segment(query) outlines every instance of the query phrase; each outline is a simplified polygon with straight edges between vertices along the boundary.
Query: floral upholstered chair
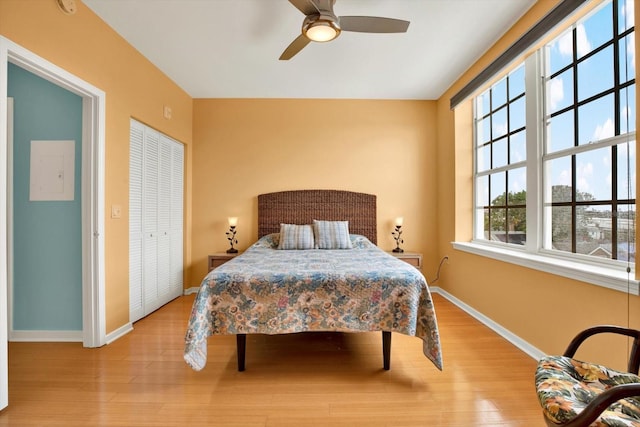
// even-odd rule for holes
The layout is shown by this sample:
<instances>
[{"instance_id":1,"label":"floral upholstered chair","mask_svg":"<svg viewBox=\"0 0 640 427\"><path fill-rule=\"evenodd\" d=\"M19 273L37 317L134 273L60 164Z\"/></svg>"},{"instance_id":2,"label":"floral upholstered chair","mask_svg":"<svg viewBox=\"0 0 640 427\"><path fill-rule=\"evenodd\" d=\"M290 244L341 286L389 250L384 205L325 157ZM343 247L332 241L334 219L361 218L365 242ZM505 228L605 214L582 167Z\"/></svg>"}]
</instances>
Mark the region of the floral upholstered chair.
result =
<instances>
[{"instance_id":1,"label":"floral upholstered chair","mask_svg":"<svg viewBox=\"0 0 640 427\"><path fill-rule=\"evenodd\" d=\"M616 326L597 326L583 331L576 336L562 356L546 356L539 361L535 377L536 388L547 426L579 427L640 427L640 379L638 372L640 361L640 331ZM628 365L628 372L619 372L603 366L577 360L573 358L580 344L589 337L601 333L616 333L634 338Z\"/></svg>"}]
</instances>

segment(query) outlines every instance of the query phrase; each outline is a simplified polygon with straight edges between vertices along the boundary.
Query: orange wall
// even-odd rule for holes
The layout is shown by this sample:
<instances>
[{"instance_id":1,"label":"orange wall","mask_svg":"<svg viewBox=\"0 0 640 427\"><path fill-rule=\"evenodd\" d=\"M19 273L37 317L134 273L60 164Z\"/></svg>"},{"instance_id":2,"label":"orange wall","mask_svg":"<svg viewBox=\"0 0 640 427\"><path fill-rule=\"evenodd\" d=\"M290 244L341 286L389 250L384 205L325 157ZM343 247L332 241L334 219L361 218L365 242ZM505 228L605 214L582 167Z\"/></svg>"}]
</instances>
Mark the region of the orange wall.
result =
<instances>
[{"instance_id":1,"label":"orange wall","mask_svg":"<svg viewBox=\"0 0 640 427\"><path fill-rule=\"evenodd\" d=\"M436 193L436 146L435 101L308 100L223 100L199 99L194 101L193 222L193 287L206 272L206 255L229 248L226 236L228 216L239 216L238 237L240 249L244 249L257 238L257 195L262 193L305 188L349 190L377 194L378 216L378 245L390 251L395 245L391 235L393 219L398 216L405 216L404 249L423 252L427 261L423 271L430 272L437 266L435 237L437 232L435 199Z\"/></svg>"},{"instance_id":2,"label":"orange wall","mask_svg":"<svg viewBox=\"0 0 640 427\"><path fill-rule=\"evenodd\" d=\"M81 2L77 2L78 10L75 15L65 15L58 9L55 1L33 0L0 0L0 35L5 37L104 91L106 95L106 190L105 200L106 318L107 334L129 322L128 246L128 208L129 120L133 117L171 136L187 145L187 172L190 168L190 146L192 139L192 99L112 30ZM117 204L123 207L122 219L110 219L111 204ZM164 105L170 105L173 111L173 118L167 121L162 115ZM190 196L187 189L187 230L190 226L188 203ZM189 184L191 177L185 176Z\"/></svg>"},{"instance_id":3,"label":"orange wall","mask_svg":"<svg viewBox=\"0 0 640 427\"><path fill-rule=\"evenodd\" d=\"M445 290L544 352L556 354L563 352L570 339L581 329L600 323L615 323L640 328L640 298L619 292L471 254L454 250L450 241L467 241L471 238L472 182L472 165L471 102L466 102L453 112L449 107L449 98L559 2L555 1L538 1L532 9L438 100L437 112L438 122L438 216L438 254L449 254L449 261L443 269L439 285ZM626 343L603 341L590 345L581 356L625 368ZM446 183L450 183L455 191L448 191ZM636 7L636 23L639 12ZM636 30L636 42L640 38Z\"/></svg>"}]
</instances>

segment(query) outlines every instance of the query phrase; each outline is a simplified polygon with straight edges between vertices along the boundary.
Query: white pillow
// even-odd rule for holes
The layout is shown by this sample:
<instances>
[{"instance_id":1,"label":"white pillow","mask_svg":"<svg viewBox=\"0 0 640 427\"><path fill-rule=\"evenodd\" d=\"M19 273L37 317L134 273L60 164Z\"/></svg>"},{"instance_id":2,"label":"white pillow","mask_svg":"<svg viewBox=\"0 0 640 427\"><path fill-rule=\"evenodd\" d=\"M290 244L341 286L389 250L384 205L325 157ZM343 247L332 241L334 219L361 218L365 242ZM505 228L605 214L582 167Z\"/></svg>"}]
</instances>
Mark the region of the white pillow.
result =
<instances>
[{"instance_id":1,"label":"white pillow","mask_svg":"<svg viewBox=\"0 0 640 427\"><path fill-rule=\"evenodd\" d=\"M319 249L352 249L352 244L349 234L348 221L333 221L313 220L313 222L316 245Z\"/></svg>"},{"instance_id":2,"label":"white pillow","mask_svg":"<svg viewBox=\"0 0 640 427\"><path fill-rule=\"evenodd\" d=\"M314 249L315 246L313 229L311 225L281 224L278 249L288 250L299 249Z\"/></svg>"}]
</instances>

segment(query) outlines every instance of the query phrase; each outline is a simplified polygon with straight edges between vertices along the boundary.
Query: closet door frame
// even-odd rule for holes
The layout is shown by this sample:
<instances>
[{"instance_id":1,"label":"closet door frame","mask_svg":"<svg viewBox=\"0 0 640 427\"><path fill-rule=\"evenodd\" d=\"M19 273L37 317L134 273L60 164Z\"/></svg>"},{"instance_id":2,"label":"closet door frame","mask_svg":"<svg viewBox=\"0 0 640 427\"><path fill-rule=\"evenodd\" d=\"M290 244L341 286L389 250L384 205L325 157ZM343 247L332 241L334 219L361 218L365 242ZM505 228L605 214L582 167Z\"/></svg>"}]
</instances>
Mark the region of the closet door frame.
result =
<instances>
[{"instance_id":1,"label":"closet door frame","mask_svg":"<svg viewBox=\"0 0 640 427\"><path fill-rule=\"evenodd\" d=\"M183 224L184 220L184 146L179 142L134 119L131 119L130 162L138 161L134 156L141 152L140 165L130 165L130 225L129 229L130 249L129 269L130 273L130 321L135 322L183 293L182 287L184 242ZM140 134L140 148L134 147L133 136ZM133 249L132 244L140 246L140 253ZM166 262L158 258L163 254ZM176 222L176 215L178 227L172 227ZM139 186L140 194L135 194ZM145 217L150 218L150 222L145 221ZM176 204L176 191L179 200ZM134 218L134 213L140 217ZM133 176L139 172L140 176Z\"/></svg>"}]
</instances>

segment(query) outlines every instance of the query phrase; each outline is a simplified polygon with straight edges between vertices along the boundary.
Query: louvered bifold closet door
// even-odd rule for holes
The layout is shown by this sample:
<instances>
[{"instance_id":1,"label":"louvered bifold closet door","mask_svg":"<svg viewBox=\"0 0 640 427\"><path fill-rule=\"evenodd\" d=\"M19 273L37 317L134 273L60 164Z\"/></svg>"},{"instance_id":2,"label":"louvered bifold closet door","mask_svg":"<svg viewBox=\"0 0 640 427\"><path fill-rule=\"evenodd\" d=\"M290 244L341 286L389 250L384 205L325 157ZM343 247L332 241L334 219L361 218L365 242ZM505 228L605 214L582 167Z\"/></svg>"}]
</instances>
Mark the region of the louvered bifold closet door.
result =
<instances>
[{"instance_id":1,"label":"louvered bifold closet door","mask_svg":"<svg viewBox=\"0 0 640 427\"><path fill-rule=\"evenodd\" d=\"M171 220L171 188L172 176L171 171L172 141L161 135L159 141L158 198L158 262L157 269L158 297L162 300L170 299L171 292L170 285L170 266L171 244L170 236Z\"/></svg>"},{"instance_id":2,"label":"louvered bifold closet door","mask_svg":"<svg viewBox=\"0 0 640 427\"><path fill-rule=\"evenodd\" d=\"M171 174L172 178L171 189L171 225L170 229L171 243L170 270L170 288L175 296L181 295L183 291L183 222L184 200L184 145L175 142L172 146L172 151Z\"/></svg>"},{"instance_id":3,"label":"louvered bifold closet door","mask_svg":"<svg viewBox=\"0 0 640 427\"><path fill-rule=\"evenodd\" d=\"M183 145L168 137L134 120L131 120L130 143L130 218L129 225L130 247L130 321L135 322L175 298L181 295L183 290L183 217L184 149Z\"/></svg>"},{"instance_id":4,"label":"louvered bifold closet door","mask_svg":"<svg viewBox=\"0 0 640 427\"><path fill-rule=\"evenodd\" d=\"M129 180L129 277L130 321L134 322L144 316L143 293L143 264L142 251L143 241L142 218L143 172L143 148L144 128L138 123L132 120L130 128L130 157Z\"/></svg>"},{"instance_id":5,"label":"louvered bifold closet door","mask_svg":"<svg viewBox=\"0 0 640 427\"><path fill-rule=\"evenodd\" d=\"M143 168L144 172L143 199L143 230L144 234L143 245L143 277L144 309L146 315L161 306L158 281L158 248L159 226L158 198L159 178L159 134L154 130L147 128L145 134Z\"/></svg>"}]
</instances>

